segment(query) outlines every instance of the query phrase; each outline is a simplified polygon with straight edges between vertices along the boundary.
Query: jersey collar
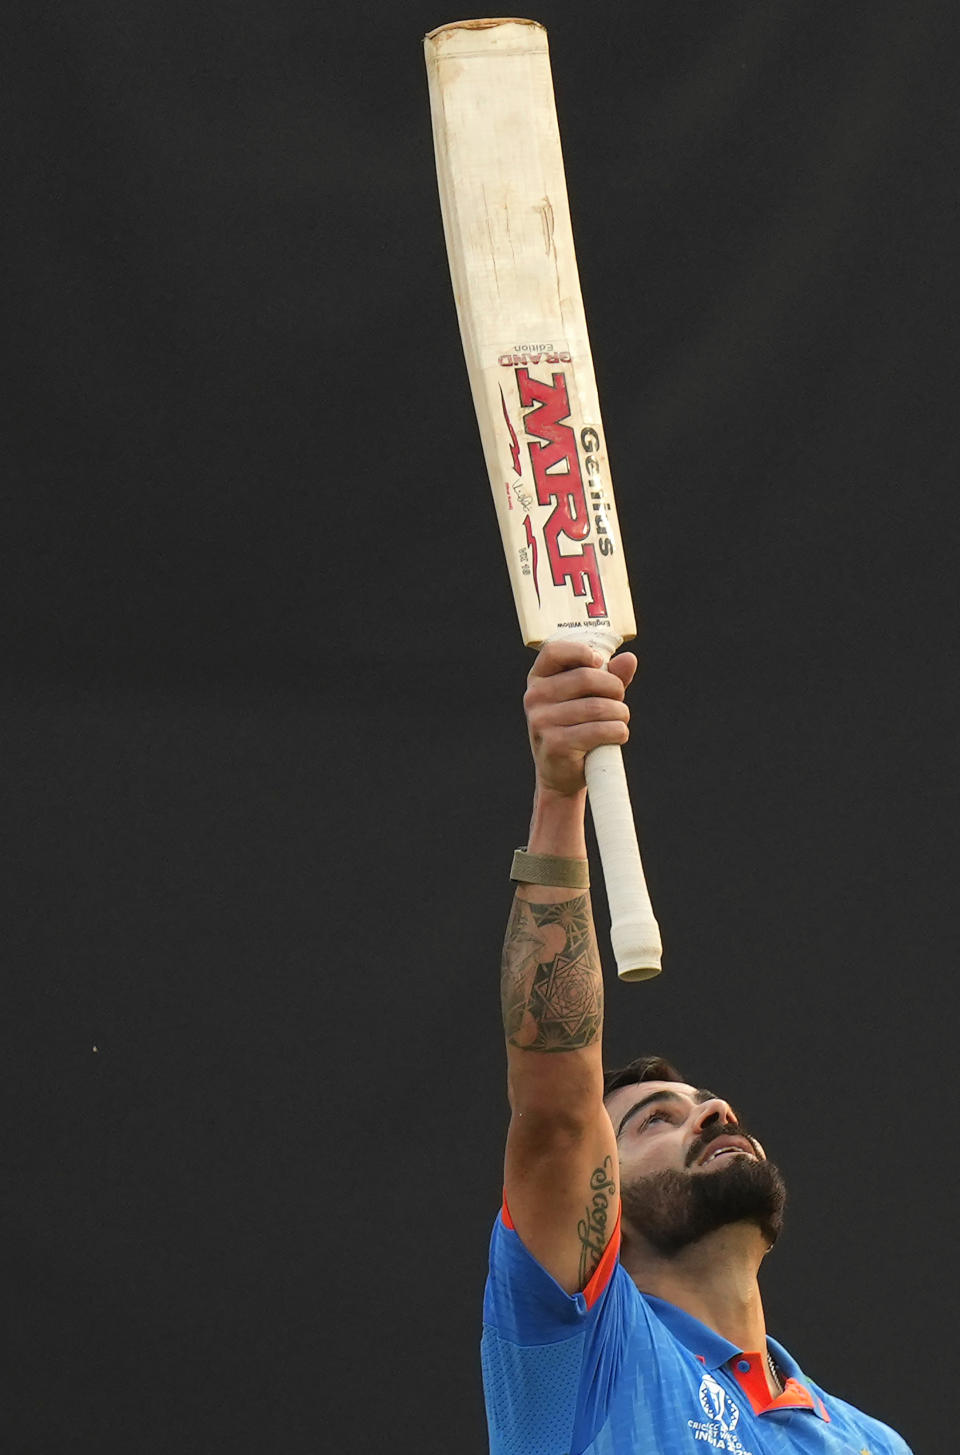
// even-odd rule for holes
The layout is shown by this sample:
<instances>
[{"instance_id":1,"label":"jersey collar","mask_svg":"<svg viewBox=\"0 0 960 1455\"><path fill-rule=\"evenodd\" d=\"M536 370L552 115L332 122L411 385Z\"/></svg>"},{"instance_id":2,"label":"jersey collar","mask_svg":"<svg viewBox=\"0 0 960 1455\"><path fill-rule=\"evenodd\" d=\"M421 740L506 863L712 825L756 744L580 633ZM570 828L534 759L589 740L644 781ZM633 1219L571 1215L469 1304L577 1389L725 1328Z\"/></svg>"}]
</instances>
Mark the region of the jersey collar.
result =
<instances>
[{"instance_id":1,"label":"jersey collar","mask_svg":"<svg viewBox=\"0 0 960 1455\"><path fill-rule=\"evenodd\" d=\"M742 1352L738 1347L680 1308L645 1292L642 1298L674 1337L707 1369L713 1371L735 1359ZM829 1416L820 1397L809 1389L809 1384L799 1365L782 1345L768 1336L767 1343L778 1365L787 1377L796 1381L807 1397L801 1401L823 1420L829 1421Z\"/></svg>"},{"instance_id":2,"label":"jersey collar","mask_svg":"<svg viewBox=\"0 0 960 1455\"><path fill-rule=\"evenodd\" d=\"M707 1369L714 1370L736 1356L740 1351L738 1347L680 1308L652 1295L644 1293L643 1298L671 1334L702 1362Z\"/></svg>"}]
</instances>

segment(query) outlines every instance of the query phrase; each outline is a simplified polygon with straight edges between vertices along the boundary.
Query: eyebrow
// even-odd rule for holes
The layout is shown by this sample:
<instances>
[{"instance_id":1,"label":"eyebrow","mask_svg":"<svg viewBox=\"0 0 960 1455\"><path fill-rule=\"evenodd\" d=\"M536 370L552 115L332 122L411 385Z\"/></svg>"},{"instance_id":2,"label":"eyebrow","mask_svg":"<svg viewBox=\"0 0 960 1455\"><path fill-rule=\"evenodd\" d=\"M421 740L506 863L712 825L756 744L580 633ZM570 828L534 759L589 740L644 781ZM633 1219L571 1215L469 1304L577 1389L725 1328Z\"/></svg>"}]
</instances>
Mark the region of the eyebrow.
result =
<instances>
[{"instance_id":1,"label":"eyebrow","mask_svg":"<svg viewBox=\"0 0 960 1455\"><path fill-rule=\"evenodd\" d=\"M647 1095L631 1106L622 1119L616 1132L618 1139L626 1123L637 1113L653 1102L665 1100L681 1102L685 1102L687 1098L677 1092L662 1090ZM702 1104L715 1098L716 1094L708 1089L700 1089L695 1092L693 1100L695 1104Z\"/></svg>"}]
</instances>

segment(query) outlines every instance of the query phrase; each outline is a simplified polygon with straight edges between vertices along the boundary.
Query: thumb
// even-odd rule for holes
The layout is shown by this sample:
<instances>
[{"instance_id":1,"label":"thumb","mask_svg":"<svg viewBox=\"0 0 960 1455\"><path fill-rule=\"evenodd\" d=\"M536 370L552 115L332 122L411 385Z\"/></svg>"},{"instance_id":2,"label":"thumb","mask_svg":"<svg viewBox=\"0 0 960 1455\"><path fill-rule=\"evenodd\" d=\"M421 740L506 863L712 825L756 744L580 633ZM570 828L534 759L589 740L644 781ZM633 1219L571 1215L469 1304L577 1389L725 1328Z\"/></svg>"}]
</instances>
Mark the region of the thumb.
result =
<instances>
[{"instance_id":1,"label":"thumb","mask_svg":"<svg viewBox=\"0 0 960 1455\"><path fill-rule=\"evenodd\" d=\"M632 652L626 651L620 653L609 660L607 669L620 678L625 688L629 687L634 677L638 667L638 659Z\"/></svg>"}]
</instances>

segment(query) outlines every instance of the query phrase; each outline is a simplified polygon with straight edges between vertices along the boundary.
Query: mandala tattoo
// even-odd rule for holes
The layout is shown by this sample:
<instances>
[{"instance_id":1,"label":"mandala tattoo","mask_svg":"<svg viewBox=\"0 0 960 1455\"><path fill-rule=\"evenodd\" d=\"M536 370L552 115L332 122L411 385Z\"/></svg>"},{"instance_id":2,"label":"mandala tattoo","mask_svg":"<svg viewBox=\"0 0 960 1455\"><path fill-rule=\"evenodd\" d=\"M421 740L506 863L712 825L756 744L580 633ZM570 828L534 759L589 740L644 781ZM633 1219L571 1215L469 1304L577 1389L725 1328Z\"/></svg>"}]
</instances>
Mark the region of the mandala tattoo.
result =
<instances>
[{"instance_id":1,"label":"mandala tattoo","mask_svg":"<svg viewBox=\"0 0 960 1455\"><path fill-rule=\"evenodd\" d=\"M517 898L507 928L502 962L501 991L503 1021L507 1041L516 1048L545 1052L570 1051L596 1042L602 1027L603 999L602 979L588 895L557 904L534 904Z\"/></svg>"}]
</instances>

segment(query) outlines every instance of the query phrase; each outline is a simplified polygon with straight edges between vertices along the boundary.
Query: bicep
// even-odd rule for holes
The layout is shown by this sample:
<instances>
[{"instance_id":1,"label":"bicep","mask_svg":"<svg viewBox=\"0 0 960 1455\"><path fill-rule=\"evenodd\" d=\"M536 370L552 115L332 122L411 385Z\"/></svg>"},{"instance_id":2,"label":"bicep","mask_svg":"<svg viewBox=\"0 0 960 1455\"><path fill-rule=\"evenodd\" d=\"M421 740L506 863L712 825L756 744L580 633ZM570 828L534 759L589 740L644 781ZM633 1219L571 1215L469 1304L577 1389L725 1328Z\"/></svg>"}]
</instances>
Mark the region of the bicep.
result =
<instances>
[{"instance_id":1,"label":"bicep","mask_svg":"<svg viewBox=\"0 0 960 1455\"><path fill-rule=\"evenodd\" d=\"M579 1122L563 1124L514 1113L507 1138L504 1185L507 1208L515 1230L528 1251L568 1294L584 1289L599 1264L616 1226L619 1203L619 1172L616 1142L611 1122L601 1101L594 1114Z\"/></svg>"}]
</instances>

